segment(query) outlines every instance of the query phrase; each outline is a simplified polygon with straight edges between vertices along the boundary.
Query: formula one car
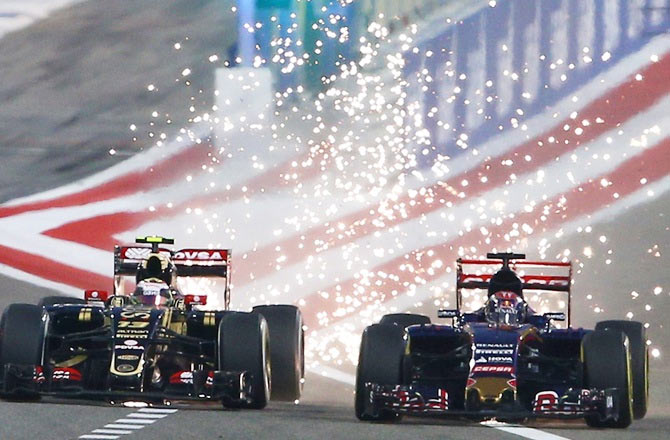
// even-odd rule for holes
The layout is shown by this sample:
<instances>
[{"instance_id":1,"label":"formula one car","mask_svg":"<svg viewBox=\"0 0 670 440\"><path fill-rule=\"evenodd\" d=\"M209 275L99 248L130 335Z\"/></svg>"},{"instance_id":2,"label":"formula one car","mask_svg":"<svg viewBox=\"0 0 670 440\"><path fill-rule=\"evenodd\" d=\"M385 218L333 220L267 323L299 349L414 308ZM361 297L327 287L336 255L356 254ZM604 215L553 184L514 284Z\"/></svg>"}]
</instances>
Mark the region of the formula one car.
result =
<instances>
[{"instance_id":1,"label":"formula one car","mask_svg":"<svg viewBox=\"0 0 670 440\"><path fill-rule=\"evenodd\" d=\"M292 305L267 305L254 307L250 313L230 311L229 275L231 251L224 249L185 249L174 252L161 246L175 241L160 237L143 237L136 240L137 246L116 246L114 254L114 290L112 296L100 290L86 290L85 298L47 297L38 304L12 304L4 311L0 323L0 391L3 397L15 399L30 399L45 395L103 398L113 402L140 401L159 404L175 400L212 400L222 402L224 407L261 409L266 406L268 399L288 401L299 399L304 381L303 325L300 311ZM223 302L217 310L206 309L207 297L200 292L181 293L177 282L186 279L192 282L202 277L217 280L223 287ZM124 293L128 285L136 285L131 293Z\"/></svg>"},{"instance_id":2,"label":"formula one car","mask_svg":"<svg viewBox=\"0 0 670 440\"><path fill-rule=\"evenodd\" d=\"M488 260L457 260L456 310L440 310L437 317L453 319L451 325L432 324L426 315L394 314L384 316L381 321L366 328L362 337L356 381L355 412L360 421L396 421L403 415L462 416L479 420L493 418L505 421L519 421L536 417L584 418L589 426L623 428L645 415L648 401L648 359L645 329L638 321L600 321L593 330L570 327L571 262L509 262L525 258L524 254L496 253L487 255ZM559 328L553 322L566 320L565 312L538 314L531 309L523 293L541 296L548 292L567 296L567 328ZM465 297L472 298L478 291L488 293L484 306L469 313L462 312ZM484 269L469 274L463 270L474 265ZM500 264L502 260L502 268L493 275L488 267ZM525 268L520 277L512 269Z\"/></svg>"}]
</instances>

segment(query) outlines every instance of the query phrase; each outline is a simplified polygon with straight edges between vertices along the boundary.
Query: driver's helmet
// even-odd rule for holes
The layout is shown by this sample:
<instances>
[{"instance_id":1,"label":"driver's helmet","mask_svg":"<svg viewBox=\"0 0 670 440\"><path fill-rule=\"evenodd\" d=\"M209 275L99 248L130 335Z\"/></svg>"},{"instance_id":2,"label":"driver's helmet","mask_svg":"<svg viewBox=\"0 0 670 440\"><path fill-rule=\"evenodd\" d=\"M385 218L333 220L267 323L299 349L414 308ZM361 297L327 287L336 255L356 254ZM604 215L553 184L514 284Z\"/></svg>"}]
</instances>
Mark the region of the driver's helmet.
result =
<instances>
[{"instance_id":1,"label":"driver's helmet","mask_svg":"<svg viewBox=\"0 0 670 440\"><path fill-rule=\"evenodd\" d=\"M176 269L174 265L167 256L160 253L151 253L139 264L136 276L136 282L153 278L161 280L168 285L172 285L173 279L176 275Z\"/></svg>"},{"instance_id":2,"label":"driver's helmet","mask_svg":"<svg viewBox=\"0 0 670 440\"><path fill-rule=\"evenodd\" d=\"M174 298L173 293L168 285L163 280L156 278L148 278L137 283L137 285L131 297L131 302L137 305L152 307L168 307L172 305Z\"/></svg>"},{"instance_id":3,"label":"driver's helmet","mask_svg":"<svg viewBox=\"0 0 670 440\"><path fill-rule=\"evenodd\" d=\"M502 326L518 326L524 323L527 315L527 305L523 299L517 293L509 291L499 291L490 296L485 307L485 316L487 321L491 324Z\"/></svg>"},{"instance_id":4,"label":"driver's helmet","mask_svg":"<svg viewBox=\"0 0 670 440\"><path fill-rule=\"evenodd\" d=\"M497 292L504 291L513 292L522 297L523 297L522 288L522 282L515 272L508 268L504 268L494 273L490 280L488 288L488 295L489 297Z\"/></svg>"}]
</instances>

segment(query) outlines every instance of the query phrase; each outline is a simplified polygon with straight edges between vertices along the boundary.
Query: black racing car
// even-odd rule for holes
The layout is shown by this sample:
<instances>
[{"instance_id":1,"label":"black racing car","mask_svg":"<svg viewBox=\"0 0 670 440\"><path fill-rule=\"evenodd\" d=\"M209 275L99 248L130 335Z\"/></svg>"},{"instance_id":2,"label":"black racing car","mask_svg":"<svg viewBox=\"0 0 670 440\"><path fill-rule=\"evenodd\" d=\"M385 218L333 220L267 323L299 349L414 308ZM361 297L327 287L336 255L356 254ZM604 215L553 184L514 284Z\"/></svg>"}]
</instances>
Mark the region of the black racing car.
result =
<instances>
[{"instance_id":1,"label":"black racing car","mask_svg":"<svg viewBox=\"0 0 670 440\"><path fill-rule=\"evenodd\" d=\"M593 330L570 327L571 264L567 262L509 262L525 258L523 254L488 254L488 260L457 260L457 310L440 310L437 317L452 318L452 325L432 324L427 316L411 314L384 315L380 323L367 327L362 336L356 382L355 412L359 419L368 421L397 420L403 415L467 416L477 419L496 418L509 421L540 417L584 418L589 426L623 428L645 415L648 401L648 359L645 329L640 322L620 320L599 322ZM524 295L563 292L567 293L567 328L560 328L552 322L566 320L563 312L538 314L530 308ZM470 302L477 290L488 293L484 306L464 314L464 296ZM480 271L464 273L463 266L479 265ZM503 267L493 275L487 267L501 263ZM512 269L524 269L520 278Z\"/></svg>"},{"instance_id":2,"label":"black racing car","mask_svg":"<svg viewBox=\"0 0 670 440\"><path fill-rule=\"evenodd\" d=\"M102 398L115 402L135 400L157 403L173 400L220 400L225 407L264 408L269 399L291 401L299 399L304 381L304 344L302 315L296 307L289 305L267 305L255 307L248 313L229 310L229 289L230 251L223 249L185 249L174 252L160 246L175 242L161 237L137 238L137 246L115 246L113 295L97 290L86 290L85 298L47 297L38 304L11 304L3 313L0 324L0 391L5 398L30 399L45 395ZM218 281L224 292L222 303L214 310L206 309L207 297L199 292L183 294L177 283L186 279L194 283L202 277ZM130 285L132 293L124 293Z\"/></svg>"}]
</instances>

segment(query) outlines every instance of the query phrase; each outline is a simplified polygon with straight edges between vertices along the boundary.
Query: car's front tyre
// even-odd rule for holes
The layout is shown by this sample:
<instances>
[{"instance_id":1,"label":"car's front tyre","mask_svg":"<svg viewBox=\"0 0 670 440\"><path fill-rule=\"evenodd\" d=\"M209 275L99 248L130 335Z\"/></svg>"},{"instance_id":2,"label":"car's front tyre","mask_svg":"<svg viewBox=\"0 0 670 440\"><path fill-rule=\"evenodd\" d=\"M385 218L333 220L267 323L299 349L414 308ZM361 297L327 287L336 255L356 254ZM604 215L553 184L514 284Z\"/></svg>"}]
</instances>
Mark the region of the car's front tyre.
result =
<instances>
[{"instance_id":1,"label":"car's front tyre","mask_svg":"<svg viewBox=\"0 0 670 440\"><path fill-rule=\"evenodd\" d=\"M270 338L270 352L272 379L271 399L281 401L294 401L300 398L304 379L304 336L302 314L297 307L290 305L265 305L252 308L254 312L262 315L267 322Z\"/></svg>"},{"instance_id":2,"label":"car's front tyre","mask_svg":"<svg viewBox=\"0 0 670 440\"><path fill-rule=\"evenodd\" d=\"M219 369L226 371L245 371L250 375L251 383L251 398L250 403L224 402L224 406L234 408L243 408L261 409L265 407L270 397L271 385L270 346L268 327L265 318L259 314L240 312L231 312L225 314L221 320L219 327Z\"/></svg>"},{"instance_id":3,"label":"car's front tyre","mask_svg":"<svg viewBox=\"0 0 670 440\"><path fill-rule=\"evenodd\" d=\"M366 401L369 397L366 392L366 383L372 383L382 385L397 385L402 384L403 358L405 350L404 328L396 325L373 324L364 330L361 342L356 378L355 403L355 413L358 420L371 421L394 421L399 419L398 415L391 411L383 410L375 415L365 412Z\"/></svg>"},{"instance_id":4,"label":"car's front tyre","mask_svg":"<svg viewBox=\"0 0 670 440\"><path fill-rule=\"evenodd\" d=\"M642 323L634 321L618 320L610 320L597 323L595 330L613 329L620 331L626 334L630 344L631 362L633 386L633 413L635 419L642 419L645 415L647 411L649 392L649 375L648 352L645 328Z\"/></svg>"},{"instance_id":5,"label":"car's front tyre","mask_svg":"<svg viewBox=\"0 0 670 440\"><path fill-rule=\"evenodd\" d=\"M582 349L586 388L594 388L600 390L614 388L618 390L619 410L616 420L601 420L600 415L592 414L585 417L586 422L590 427L607 428L626 428L631 424L633 417L632 379L631 362L628 339L623 332L613 329L595 330L584 337L582 341Z\"/></svg>"},{"instance_id":6,"label":"car's front tyre","mask_svg":"<svg viewBox=\"0 0 670 440\"><path fill-rule=\"evenodd\" d=\"M44 342L44 330L42 316L44 308L31 304L11 304L5 310L0 320L0 372L5 372L5 364L26 365L41 365ZM37 393L24 393L18 394L13 393L7 396L13 399L33 399L38 398Z\"/></svg>"}]
</instances>

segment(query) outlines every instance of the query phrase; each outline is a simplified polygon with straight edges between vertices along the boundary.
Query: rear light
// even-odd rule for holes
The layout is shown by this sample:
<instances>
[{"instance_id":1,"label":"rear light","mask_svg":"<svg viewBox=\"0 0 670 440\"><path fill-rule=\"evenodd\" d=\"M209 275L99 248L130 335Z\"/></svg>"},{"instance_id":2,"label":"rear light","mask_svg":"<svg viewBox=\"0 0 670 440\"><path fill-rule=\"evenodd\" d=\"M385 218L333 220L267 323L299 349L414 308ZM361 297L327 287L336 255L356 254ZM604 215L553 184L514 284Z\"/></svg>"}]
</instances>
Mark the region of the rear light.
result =
<instances>
[{"instance_id":1,"label":"rear light","mask_svg":"<svg viewBox=\"0 0 670 440\"><path fill-rule=\"evenodd\" d=\"M102 290L85 290L84 297L87 302L106 302L109 296L109 292Z\"/></svg>"},{"instance_id":2,"label":"rear light","mask_svg":"<svg viewBox=\"0 0 670 440\"><path fill-rule=\"evenodd\" d=\"M207 296L205 295L185 295L184 302L187 306L200 305L206 305L207 303Z\"/></svg>"}]
</instances>

